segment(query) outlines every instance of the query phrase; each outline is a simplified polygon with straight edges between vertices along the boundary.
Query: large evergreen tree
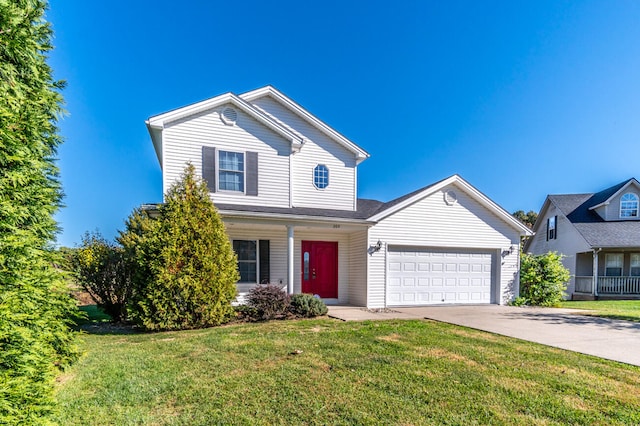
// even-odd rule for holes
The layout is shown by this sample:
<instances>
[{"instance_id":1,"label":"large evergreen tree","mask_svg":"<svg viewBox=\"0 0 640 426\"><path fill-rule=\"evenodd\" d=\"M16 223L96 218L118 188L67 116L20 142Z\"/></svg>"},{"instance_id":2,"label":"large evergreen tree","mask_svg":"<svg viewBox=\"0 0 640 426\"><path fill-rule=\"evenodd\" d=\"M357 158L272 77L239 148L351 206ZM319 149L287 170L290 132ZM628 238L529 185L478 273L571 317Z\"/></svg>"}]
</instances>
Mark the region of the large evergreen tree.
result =
<instances>
[{"instance_id":1,"label":"large evergreen tree","mask_svg":"<svg viewBox=\"0 0 640 426\"><path fill-rule=\"evenodd\" d=\"M54 160L60 141L56 123L62 112L61 82L54 81L51 70L47 63L47 53L51 48L52 30L43 17L47 6L46 1L30 0L0 0L0 424L46 424L53 407L53 386L58 367L70 361L74 355L73 337L67 324L76 307L67 293L61 273L54 268L56 254L51 246L58 228L52 216L60 204L61 189Z\"/></svg>"},{"instance_id":2,"label":"large evergreen tree","mask_svg":"<svg viewBox=\"0 0 640 426\"><path fill-rule=\"evenodd\" d=\"M238 280L237 261L221 220L209 196L206 183L195 176L195 168L189 164L180 180L173 185L168 192L165 205L160 208L159 215L155 220L136 210L127 223L127 230L118 238L127 252L134 253L138 269L145 273L137 275L131 316L147 328L157 330L197 328L217 325L229 319L233 311L231 303L237 294L235 285Z\"/></svg>"}]
</instances>

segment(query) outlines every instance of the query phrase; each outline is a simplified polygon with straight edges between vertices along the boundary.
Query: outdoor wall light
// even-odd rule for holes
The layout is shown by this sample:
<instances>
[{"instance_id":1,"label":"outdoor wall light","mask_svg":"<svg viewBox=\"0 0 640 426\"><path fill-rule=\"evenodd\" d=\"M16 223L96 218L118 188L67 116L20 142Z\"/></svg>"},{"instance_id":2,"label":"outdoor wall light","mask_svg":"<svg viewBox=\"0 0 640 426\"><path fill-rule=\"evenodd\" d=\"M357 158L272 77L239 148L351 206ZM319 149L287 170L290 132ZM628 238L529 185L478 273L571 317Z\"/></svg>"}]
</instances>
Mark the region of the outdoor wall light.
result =
<instances>
[{"instance_id":1,"label":"outdoor wall light","mask_svg":"<svg viewBox=\"0 0 640 426\"><path fill-rule=\"evenodd\" d=\"M377 252L381 249L382 245L382 243L379 239L375 245L373 245L369 246L368 250L367 250L369 255L371 255L376 252Z\"/></svg>"},{"instance_id":2,"label":"outdoor wall light","mask_svg":"<svg viewBox=\"0 0 640 426\"><path fill-rule=\"evenodd\" d=\"M515 250L515 246L513 245L510 246L510 247L502 251L502 257L505 257L512 254Z\"/></svg>"}]
</instances>

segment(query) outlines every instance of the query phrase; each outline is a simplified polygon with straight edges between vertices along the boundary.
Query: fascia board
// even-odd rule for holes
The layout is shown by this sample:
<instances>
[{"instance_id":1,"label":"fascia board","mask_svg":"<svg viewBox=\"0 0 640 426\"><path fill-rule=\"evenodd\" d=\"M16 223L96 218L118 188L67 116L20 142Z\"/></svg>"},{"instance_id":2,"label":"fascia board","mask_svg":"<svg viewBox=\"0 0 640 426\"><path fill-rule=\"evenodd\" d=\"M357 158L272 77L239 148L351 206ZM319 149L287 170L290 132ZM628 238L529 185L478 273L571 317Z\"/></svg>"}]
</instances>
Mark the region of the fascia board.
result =
<instances>
[{"instance_id":1,"label":"fascia board","mask_svg":"<svg viewBox=\"0 0 640 426\"><path fill-rule=\"evenodd\" d=\"M258 98L268 95L304 119L312 125L351 151L356 154L357 164L370 157L370 154L307 111L295 102L279 91L272 86L266 86L240 95L239 96L243 99L250 102Z\"/></svg>"},{"instance_id":2,"label":"fascia board","mask_svg":"<svg viewBox=\"0 0 640 426\"><path fill-rule=\"evenodd\" d=\"M259 219L263 219L276 220L280 222L303 222L306 224L325 224L329 225L338 224L343 224L369 226L376 224L370 220L342 218L328 217L321 217L302 215L296 215L272 213L254 212L231 210L218 210L220 215L224 218L236 218Z\"/></svg>"},{"instance_id":3,"label":"fascia board","mask_svg":"<svg viewBox=\"0 0 640 426\"><path fill-rule=\"evenodd\" d=\"M590 207L589 210L594 210L600 207L605 206L610 204L612 199L613 199L627 189L630 185L635 184L636 186L640 186L639 182L634 178L632 178L621 188L608 198L608 199L601 203L597 205Z\"/></svg>"}]
</instances>

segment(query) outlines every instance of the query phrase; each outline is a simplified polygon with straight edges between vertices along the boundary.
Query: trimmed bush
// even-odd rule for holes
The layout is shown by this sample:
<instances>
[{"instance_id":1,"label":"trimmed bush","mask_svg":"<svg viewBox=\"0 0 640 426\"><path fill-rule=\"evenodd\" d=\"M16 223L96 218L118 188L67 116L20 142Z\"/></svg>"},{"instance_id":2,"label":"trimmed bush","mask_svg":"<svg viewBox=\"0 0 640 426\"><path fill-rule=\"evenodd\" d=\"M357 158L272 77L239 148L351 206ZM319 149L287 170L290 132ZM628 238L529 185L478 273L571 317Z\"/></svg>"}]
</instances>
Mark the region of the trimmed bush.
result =
<instances>
[{"instance_id":1,"label":"trimmed bush","mask_svg":"<svg viewBox=\"0 0 640 426\"><path fill-rule=\"evenodd\" d=\"M304 318L311 318L328 314L328 310L324 302L319 298L311 294L295 294L290 296L290 302L289 311L297 317Z\"/></svg>"},{"instance_id":2,"label":"trimmed bush","mask_svg":"<svg viewBox=\"0 0 640 426\"><path fill-rule=\"evenodd\" d=\"M247 305L255 310L255 320L262 321L270 320L282 317L286 315L289 306L290 296L277 285L258 285L251 289L246 297Z\"/></svg>"},{"instance_id":3,"label":"trimmed bush","mask_svg":"<svg viewBox=\"0 0 640 426\"><path fill-rule=\"evenodd\" d=\"M127 229L118 239L136 266L134 277L134 299L130 306L132 319L149 330L175 330L207 327L221 324L231 319L235 313L231 303L236 297L236 283L239 278L236 255L233 251L221 219L210 198L206 183L196 176L194 165L188 164L182 176L169 190L166 196L166 204L160 207L157 218L151 218L146 213L138 211L127 221Z\"/></svg>"},{"instance_id":4,"label":"trimmed bush","mask_svg":"<svg viewBox=\"0 0 640 426\"><path fill-rule=\"evenodd\" d=\"M98 306L116 322L126 319L126 306L132 294L132 268L125 257L125 253L122 248L107 240L98 232L84 234L81 246L71 254L71 266L76 280L81 287L89 293Z\"/></svg>"},{"instance_id":5,"label":"trimmed bush","mask_svg":"<svg viewBox=\"0 0 640 426\"><path fill-rule=\"evenodd\" d=\"M562 256L555 252L550 252L540 255L523 254L521 259L520 280L520 290L521 296L526 300L526 304L538 306L556 306L563 298L566 288L566 284L570 278L570 272L561 262Z\"/></svg>"}]
</instances>

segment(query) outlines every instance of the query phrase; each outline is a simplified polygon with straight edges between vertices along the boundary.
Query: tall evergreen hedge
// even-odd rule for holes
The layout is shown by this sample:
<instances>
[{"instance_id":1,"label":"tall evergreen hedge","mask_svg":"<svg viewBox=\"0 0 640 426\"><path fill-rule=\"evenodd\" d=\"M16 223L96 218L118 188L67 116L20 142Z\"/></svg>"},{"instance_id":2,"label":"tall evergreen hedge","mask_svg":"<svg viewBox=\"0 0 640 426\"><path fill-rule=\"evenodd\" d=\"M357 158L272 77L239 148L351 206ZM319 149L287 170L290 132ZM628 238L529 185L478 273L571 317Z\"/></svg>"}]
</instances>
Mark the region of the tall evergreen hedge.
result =
<instances>
[{"instance_id":1,"label":"tall evergreen hedge","mask_svg":"<svg viewBox=\"0 0 640 426\"><path fill-rule=\"evenodd\" d=\"M127 222L127 230L120 236L119 241L136 261L138 272L135 277L134 301L131 306L131 317L146 328L153 330L170 330L196 328L218 325L228 320L233 314L232 301L236 295L236 283L239 279L237 260L225 231L224 226L209 196L206 182L196 177L194 165L188 164L181 178L171 187L166 196L165 204L161 207L157 218L149 218L144 212L136 211Z\"/></svg>"},{"instance_id":2,"label":"tall evergreen hedge","mask_svg":"<svg viewBox=\"0 0 640 426\"><path fill-rule=\"evenodd\" d=\"M53 80L51 68L47 65L47 52L51 50L52 30L43 17L48 3L44 1L0 0L0 424L49 424L50 415L54 409L53 388L55 376L60 367L72 361L76 355L73 336L67 325L76 308L68 294L62 275L54 266L58 259L51 246L58 228L52 216L59 206L62 194L54 159L61 140L56 123L62 112L61 82Z\"/></svg>"}]
</instances>

